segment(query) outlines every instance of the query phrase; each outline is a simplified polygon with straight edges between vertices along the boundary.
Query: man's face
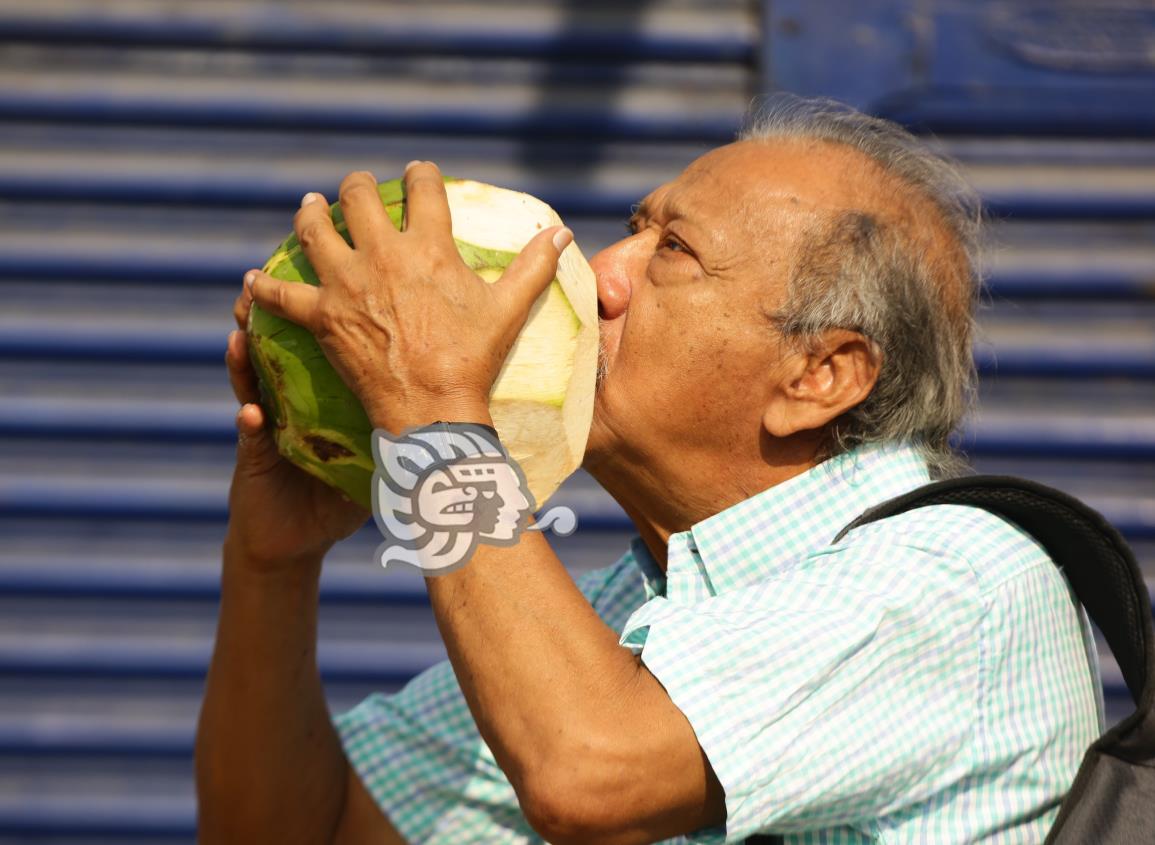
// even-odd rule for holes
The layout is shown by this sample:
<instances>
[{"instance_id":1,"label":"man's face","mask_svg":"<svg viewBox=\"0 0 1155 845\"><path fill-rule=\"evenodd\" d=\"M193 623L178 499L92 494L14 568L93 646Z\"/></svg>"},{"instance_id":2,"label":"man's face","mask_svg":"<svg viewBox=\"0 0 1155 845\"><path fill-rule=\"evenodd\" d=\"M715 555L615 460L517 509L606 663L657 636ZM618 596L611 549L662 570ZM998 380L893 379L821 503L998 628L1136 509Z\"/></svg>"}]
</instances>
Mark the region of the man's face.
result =
<instances>
[{"instance_id":1,"label":"man's face","mask_svg":"<svg viewBox=\"0 0 1155 845\"><path fill-rule=\"evenodd\" d=\"M845 178L847 152L833 147L741 142L712 151L695 161L676 179L647 196L632 221L630 235L596 255L591 262L598 279L603 365L585 465L594 471L608 459L642 462L686 457L759 441L762 415L782 357L786 351L766 318L780 304L799 238L818 215L853 200L855 178Z\"/></svg>"}]
</instances>

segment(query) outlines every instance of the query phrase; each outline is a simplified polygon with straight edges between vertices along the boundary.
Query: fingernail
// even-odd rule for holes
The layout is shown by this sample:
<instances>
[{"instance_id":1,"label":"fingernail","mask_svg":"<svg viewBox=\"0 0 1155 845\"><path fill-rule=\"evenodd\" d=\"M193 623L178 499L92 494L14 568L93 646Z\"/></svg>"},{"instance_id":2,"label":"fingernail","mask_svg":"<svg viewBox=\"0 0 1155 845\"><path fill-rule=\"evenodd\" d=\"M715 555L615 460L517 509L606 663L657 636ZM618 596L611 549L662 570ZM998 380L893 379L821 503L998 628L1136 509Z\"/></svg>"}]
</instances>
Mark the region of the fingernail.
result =
<instances>
[{"instance_id":1,"label":"fingernail","mask_svg":"<svg viewBox=\"0 0 1155 845\"><path fill-rule=\"evenodd\" d=\"M573 240L573 232L567 228L562 228L555 233L552 239L553 244L559 253L565 249Z\"/></svg>"},{"instance_id":2,"label":"fingernail","mask_svg":"<svg viewBox=\"0 0 1155 845\"><path fill-rule=\"evenodd\" d=\"M301 202L302 207L306 206L315 202L320 198L320 195L314 192L311 192L304 195Z\"/></svg>"},{"instance_id":3,"label":"fingernail","mask_svg":"<svg viewBox=\"0 0 1155 845\"><path fill-rule=\"evenodd\" d=\"M251 289L255 281L256 277L256 273L253 271L249 271L244 277L244 283L247 288Z\"/></svg>"},{"instance_id":4,"label":"fingernail","mask_svg":"<svg viewBox=\"0 0 1155 845\"><path fill-rule=\"evenodd\" d=\"M413 160L408 163L405 168L404 172L407 176L408 173L413 167L422 163L420 160Z\"/></svg>"},{"instance_id":5,"label":"fingernail","mask_svg":"<svg viewBox=\"0 0 1155 845\"><path fill-rule=\"evenodd\" d=\"M227 346L230 350L233 345L235 340L235 336L238 334L238 330L234 330L230 331L227 338Z\"/></svg>"}]
</instances>

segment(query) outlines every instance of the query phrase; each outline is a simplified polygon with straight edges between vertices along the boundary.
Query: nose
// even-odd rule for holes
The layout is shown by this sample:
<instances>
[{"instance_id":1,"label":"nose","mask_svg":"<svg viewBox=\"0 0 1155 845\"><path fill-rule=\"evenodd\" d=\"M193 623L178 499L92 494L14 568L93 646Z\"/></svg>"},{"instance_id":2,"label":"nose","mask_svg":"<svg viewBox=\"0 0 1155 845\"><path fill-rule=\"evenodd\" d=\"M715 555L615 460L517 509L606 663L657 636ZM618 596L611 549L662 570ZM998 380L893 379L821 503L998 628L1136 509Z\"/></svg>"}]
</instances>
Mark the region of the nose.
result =
<instances>
[{"instance_id":1,"label":"nose","mask_svg":"<svg viewBox=\"0 0 1155 845\"><path fill-rule=\"evenodd\" d=\"M631 272L639 256L639 237L635 235L624 239L602 250L591 259L590 264L596 276L600 317L604 320L612 320L623 314L627 309L632 292Z\"/></svg>"}]
</instances>

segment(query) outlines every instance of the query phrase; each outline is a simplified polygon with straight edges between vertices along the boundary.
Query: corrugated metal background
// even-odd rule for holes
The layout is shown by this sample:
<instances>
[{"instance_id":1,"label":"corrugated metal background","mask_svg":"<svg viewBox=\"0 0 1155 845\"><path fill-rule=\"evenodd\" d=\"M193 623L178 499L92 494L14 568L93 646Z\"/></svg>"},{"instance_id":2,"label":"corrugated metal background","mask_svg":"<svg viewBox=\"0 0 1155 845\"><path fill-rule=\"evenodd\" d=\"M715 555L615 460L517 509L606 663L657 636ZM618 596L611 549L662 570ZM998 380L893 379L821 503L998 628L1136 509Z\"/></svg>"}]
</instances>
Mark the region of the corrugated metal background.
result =
<instances>
[{"instance_id":1,"label":"corrugated metal background","mask_svg":"<svg viewBox=\"0 0 1155 845\"><path fill-rule=\"evenodd\" d=\"M1115 3L1096 18L1041 3L773 3L765 13L753 0L416 2L224 0L8 0L0 10L0 842L190 842L194 823L190 755L194 720L212 635L234 411L220 359L242 270L260 263L283 237L299 197L309 189L330 194L348 169L369 168L385 179L415 156L437 160L446 171L531 191L559 208L588 255L618 237L630 204L705 149L731 138L751 98L766 85L833 95L943 133L938 142L960 157L998 216L980 362L985 372L981 411L965 439L980 469L1020 473L1069 489L1102 509L1127 533L1155 574L1155 151L1150 50L1155 28L1145 6ZM324 579L321 660L334 708L345 708L371 689L392 689L443 654L418 577L381 573L368 563L376 538L364 531L335 552ZM581 529L558 548L574 570L608 563L623 550L628 529L617 507L580 474L558 496L580 509ZM1117 696L1120 682L1108 663L1107 688Z\"/></svg>"}]
</instances>

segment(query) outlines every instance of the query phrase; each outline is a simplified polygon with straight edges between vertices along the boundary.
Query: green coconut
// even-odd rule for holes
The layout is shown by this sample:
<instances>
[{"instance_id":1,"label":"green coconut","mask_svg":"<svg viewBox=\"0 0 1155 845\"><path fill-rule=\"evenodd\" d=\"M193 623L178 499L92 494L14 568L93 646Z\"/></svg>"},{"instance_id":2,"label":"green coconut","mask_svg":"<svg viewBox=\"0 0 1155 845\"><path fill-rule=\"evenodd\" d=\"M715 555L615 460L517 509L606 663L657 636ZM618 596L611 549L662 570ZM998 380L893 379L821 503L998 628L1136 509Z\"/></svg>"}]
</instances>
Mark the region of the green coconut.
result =
<instances>
[{"instance_id":1,"label":"green coconut","mask_svg":"<svg viewBox=\"0 0 1155 845\"><path fill-rule=\"evenodd\" d=\"M503 444L522 468L536 503L540 506L581 463L592 416L597 360L598 332L595 276L575 243L562 252L556 278L534 304L528 320L499 374L490 396L490 412ZM273 425L278 451L295 464L369 508L374 467L370 441L372 426L360 402L332 368L313 336L303 328L254 306L249 321L250 356L260 383L262 404ZM545 203L529 195L472 181L445 179L455 242L464 262L488 282L496 281L522 248L542 229L562 223L558 215ZM294 235L285 240L266 264L263 271L281 280L316 285L320 283ZM393 226L401 229L406 201L400 179L379 185L379 193ZM338 205L329 209L338 232L348 240L348 232Z\"/></svg>"}]
</instances>

